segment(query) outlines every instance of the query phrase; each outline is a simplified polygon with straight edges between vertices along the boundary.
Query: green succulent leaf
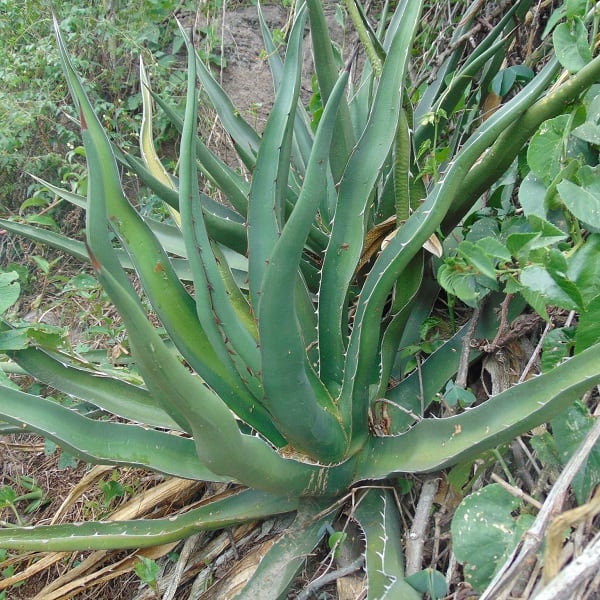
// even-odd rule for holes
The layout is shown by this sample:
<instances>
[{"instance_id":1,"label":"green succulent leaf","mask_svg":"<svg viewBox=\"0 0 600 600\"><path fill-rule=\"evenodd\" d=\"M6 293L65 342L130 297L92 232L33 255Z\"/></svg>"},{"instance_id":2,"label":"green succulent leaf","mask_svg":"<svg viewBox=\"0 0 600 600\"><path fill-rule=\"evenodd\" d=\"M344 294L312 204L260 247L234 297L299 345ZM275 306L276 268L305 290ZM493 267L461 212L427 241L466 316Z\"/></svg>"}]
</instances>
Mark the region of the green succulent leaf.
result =
<instances>
[{"instance_id":1,"label":"green succulent leaf","mask_svg":"<svg viewBox=\"0 0 600 600\"><path fill-rule=\"evenodd\" d=\"M239 600L257 598L268 600L277 600L286 594L294 578L322 537L327 527L331 525L335 512L324 509L318 519L313 516L319 513L318 509L320 505L309 501L298 505L298 513L294 521L286 531L279 537L262 558L256 570L240 592L234 597Z\"/></svg>"},{"instance_id":2,"label":"green succulent leaf","mask_svg":"<svg viewBox=\"0 0 600 600\"><path fill-rule=\"evenodd\" d=\"M388 476L392 473L436 470L476 456L483 451L505 442L517 435L553 418L589 389L600 382L600 371L597 366L597 353L599 346L595 345L581 352L558 366L541 377L531 379L494 396L484 403L456 416L440 419L421 419L408 431L399 435L373 438L369 439L369 448L362 452L359 458L356 472L359 479L363 476L373 477Z\"/></svg>"},{"instance_id":3,"label":"green succulent leaf","mask_svg":"<svg viewBox=\"0 0 600 600\"><path fill-rule=\"evenodd\" d=\"M250 190L248 224L250 288L253 310L258 313L264 275L267 265L284 223L294 118L300 87L301 55L300 49L306 12L302 9L296 16L287 50L282 78L283 82L279 89L264 133Z\"/></svg>"},{"instance_id":4,"label":"green succulent leaf","mask_svg":"<svg viewBox=\"0 0 600 600\"><path fill-rule=\"evenodd\" d=\"M363 530L366 540L366 568L368 580L367 599L405 598L407 600L418 599L421 595L405 580L404 573L402 549L402 525L394 505L394 497L390 490L382 488L368 490L360 500L354 510L354 516Z\"/></svg>"},{"instance_id":5,"label":"green succulent leaf","mask_svg":"<svg viewBox=\"0 0 600 600\"><path fill-rule=\"evenodd\" d=\"M111 377L100 371L93 372L69 365L62 355L60 360L41 350L29 347L24 348L10 354L13 360L31 374L41 381L77 398L93 404L120 417L155 427L175 429L181 428L157 402L155 398L145 389Z\"/></svg>"},{"instance_id":6,"label":"green succulent leaf","mask_svg":"<svg viewBox=\"0 0 600 600\"><path fill-rule=\"evenodd\" d=\"M179 477L211 481L231 481L230 477L216 475L199 461L192 440L137 426L90 419L66 408L53 401L0 386L0 397L3 419L18 426L26 425L29 431L33 431L55 442L71 454L88 462L142 467Z\"/></svg>"},{"instance_id":7,"label":"green succulent leaf","mask_svg":"<svg viewBox=\"0 0 600 600\"><path fill-rule=\"evenodd\" d=\"M123 521L54 525L35 527L0 529L0 548L10 548L33 551L69 551L121 549L152 547L187 538L197 531L220 529L241 523L295 510L298 504L297 499L275 496L253 490L236 490L214 498L198 507L185 513L164 518Z\"/></svg>"}]
</instances>

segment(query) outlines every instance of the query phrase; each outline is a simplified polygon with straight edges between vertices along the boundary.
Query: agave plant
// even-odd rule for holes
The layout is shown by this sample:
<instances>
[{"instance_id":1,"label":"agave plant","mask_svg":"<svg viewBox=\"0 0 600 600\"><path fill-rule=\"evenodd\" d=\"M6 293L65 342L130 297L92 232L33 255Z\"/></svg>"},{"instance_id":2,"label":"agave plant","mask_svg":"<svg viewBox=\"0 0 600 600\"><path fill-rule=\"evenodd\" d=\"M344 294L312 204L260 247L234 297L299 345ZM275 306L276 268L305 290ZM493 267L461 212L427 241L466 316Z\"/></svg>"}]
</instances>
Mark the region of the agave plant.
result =
<instances>
[{"instance_id":1,"label":"agave plant","mask_svg":"<svg viewBox=\"0 0 600 600\"><path fill-rule=\"evenodd\" d=\"M58 551L147 547L187 537L194 532L296 511L289 533L275 542L239 597L281 598L305 557L315 547L349 495L355 494L353 515L365 534L365 561L369 598L420 597L404 578L400 519L389 482L401 474L435 471L473 457L550 419L600 380L597 344L550 371L500 393L477 407L448 418L433 418L428 410L440 390L456 373L468 325L463 326L416 370L405 376L399 349L418 340L418 325L429 314L438 289L426 247L453 229L512 162L542 122L558 114L600 77L600 59L591 60L575 73L556 81L561 65L552 56L530 82L486 119L465 123L451 157L427 183L420 177L414 150L434 142L476 75L486 82L497 72L514 27L515 14L527 8L530 2L517 2L464 61L458 42L413 112L407 92L407 70L423 2L402 2L376 32L356 13L368 57L361 80L351 89L349 66L339 71L320 1L308 0L297 5L284 60L280 59L266 25L260 20L277 95L262 136L245 121L188 43L188 84L184 116L158 96L154 98L181 132L180 160L177 180L162 168L151 141L150 88L142 70L145 111L141 159L120 151L108 138L71 63L57 29L57 39L67 81L78 109L89 172L87 200L53 187L62 197L86 208L86 244L3 219L2 227L60 247L89 262L126 326L135 369L144 381L138 386L34 342L6 349L12 360L38 380L121 418L119 422L82 415L53 401L5 386L0 386L0 419L22 431L37 432L90 463L132 465L183 478L237 484L229 495L168 519L0 529L0 548ZM197 135L197 81L204 87L250 176L245 178L214 155ZM173 210L173 226L140 216L126 198L119 178L119 163L126 165ZM303 32L308 17L323 112L314 130L299 99ZM490 339L497 332L496 299L486 302L474 335ZM199 190L202 177L219 190L228 203L220 204ZM131 284L129 270L134 270L151 310ZM460 40L471 22L467 19L457 27L454 40ZM471 94L474 110L483 99Z\"/></svg>"}]
</instances>

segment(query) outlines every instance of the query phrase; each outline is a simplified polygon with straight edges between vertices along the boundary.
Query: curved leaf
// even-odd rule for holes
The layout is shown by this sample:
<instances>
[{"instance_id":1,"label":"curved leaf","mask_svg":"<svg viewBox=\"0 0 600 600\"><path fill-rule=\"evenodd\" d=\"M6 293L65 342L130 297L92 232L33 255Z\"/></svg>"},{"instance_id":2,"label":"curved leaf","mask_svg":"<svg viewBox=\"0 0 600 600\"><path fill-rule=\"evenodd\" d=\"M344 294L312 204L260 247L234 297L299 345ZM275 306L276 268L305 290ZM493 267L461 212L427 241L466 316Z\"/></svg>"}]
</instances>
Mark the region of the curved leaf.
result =
<instances>
[{"instance_id":1,"label":"curved leaf","mask_svg":"<svg viewBox=\"0 0 600 600\"><path fill-rule=\"evenodd\" d=\"M199 507L182 514L156 519L145 519L115 522L95 522L80 524L66 524L18 528L0 529L0 548L8 548L20 550L61 552L91 550L110 550L152 547L187 538L197 531L220 529L241 523L295 510L297 506L297 500L293 498L275 496L252 490L237 490L206 501Z\"/></svg>"},{"instance_id":2,"label":"curved leaf","mask_svg":"<svg viewBox=\"0 0 600 600\"><path fill-rule=\"evenodd\" d=\"M596 344L573 357L549 372L513 387L491 398L482 404L454 417L438 419L423 419L407 432L397 436L371 438L368 449L361 454L357 472L358 479L386 477L393 473L410 472L425 472L441 469L476 456L485 450L505 442L553 418L589 389L600 382L600 364L597 359L600 344Z\"/></svg>"}]
</instances>

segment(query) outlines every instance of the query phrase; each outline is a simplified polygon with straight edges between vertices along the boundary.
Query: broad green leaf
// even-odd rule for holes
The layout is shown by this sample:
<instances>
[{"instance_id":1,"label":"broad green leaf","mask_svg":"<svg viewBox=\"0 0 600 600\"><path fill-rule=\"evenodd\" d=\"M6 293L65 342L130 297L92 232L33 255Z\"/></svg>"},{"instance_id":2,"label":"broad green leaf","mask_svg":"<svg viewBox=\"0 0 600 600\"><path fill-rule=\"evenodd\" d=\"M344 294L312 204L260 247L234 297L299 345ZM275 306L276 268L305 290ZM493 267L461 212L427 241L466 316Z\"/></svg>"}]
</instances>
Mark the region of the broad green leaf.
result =
<instances>
[{"instance_id":1,"label":"broad green leaf","mask_svg":"<svg viewBox=\"0 0 600 600\"><path fill-rule=\"evenodd\" d=\"M564 271L557 271L549 267L548 271L552 278L562 291L566 293L576 304L580 310L584 308L584 302L578 287L574 282L570 280L564 275Z\"/></svg>"},{"instance_id":2,"label":"broad green leaf","mask_svg":"<svg viewBox=\"0 0 600 600\"><path fill-rule=\"evenodd\" d=\"M600 294L590 301L585 310L580 313L579 320L575 337L575 352L580 352L600 341Z\"/></svg>"},{"instance_id":3,"label":"broad green leaf","mask_svg":"<svg viewBox=\"0 0 600 600\"><path fill-rule=\"evenodd\" d=\"M513 289L507 285L505 289L506 293L520 293L528 304L534 309L534 311L547 321L549 321L549 316L547 310L547 302L545 297L540 293L532 290L520 285Z\"/></svg>"},{"instance_id":4,"label":"broad green leaf","mask_svg":"<svg viewBox=\"0 0 600 600\"><path fill-rule=\"evenodd\" d=\"M567 238L567 235L560 229L544 218L534 214L527 217L527 219L532 231L541 233L545 245L546 244L554 244Z\"/></svg>"},{"instance_id":5,"label":"broad green leaf","mask_svg":"<svg viewBox=\"0 0 600 600\"><path fill-rule=\"evenodd\" d=\"M577 218L595 231L600 230L600 194L595 190L579 186L569 181L563 181L556 187L568 210Z\"/></svg>"},{"instance_id":6,"label":"broad green leaf","mask_svg":"<svg viewBox=\"0 0 600 600\"><path fill-rule=\"evenodd\" d=\"M506 245L512 256L523 259L526 259L530 251L534 246L535 243L541 238L541 234L538 232L524 232L522 233L511 233L506 239Z\"/></svg>"},{"instance_id":7,"label":"broad green leaf","mask_svg":"<svg viewBox=\"0 0 600 600\"><path fill-rule=\"evenodd\" d=\"M532 447L535 451L537 457L541 464L558 471L562 464L556 447L555 440L546 427L542 432L536 434L531 437L530 442Z\"/></svg>"},{"instance_id":8,"label":"broad green leaf","mask_svg":"<svg viewBox=\"0 0 600 600\"><path fill-rule=\"evenodd\" d=\"M531 170L523 180L519 188L518 196L520 204L526 217L533 215L537 216L542 219L546 219L546 211L544 201L547 191L547 187L544 183L541 177L539 177Z\"/></svg>"},{"instance_id":9,"label":"broad green leaf","mask_svg":"<svg viewBox=\"0 0 600 600\"><path fill-rule=\"evenodd\" d=\"M600 293L600 234L592 234L586 239L584 244L569 259L568 263L567 276L576 283L586 306L592 299Z\"/></svg>"},{"instance_id":10,"label":"broad green leaf","mask_svg":"<svg viewBox=\"0 0 600 600\"><path fill-rule=\"evenodd\" d=\"M511 514L519 508L521 502L498 484L491 484L465 498L456 510L451 526L453 549L457 559L462 564L466 581L471 584L476 591L481 592L491 580L497 569L501 566L517 544L521 536L534 521L533 515L522 514L516 518Z\"/></svg>"},{"instance_id":11,"label":"broad green leaf","mask_svg":"<svg viewBox=\"0 0 600 600\"><path fill-rule=\"evenodd\" d=\"M458 253L462 255L478 272L491 280L495 280L496 274L494 262L490 256L486 254L481 245L466 241L462 241L458 248Z\"/></svg>"},{"instance_id":12,"label":"broad green leaf","mask_svg":"<svg viewBox=\"0 0 600 600\"><path fill-rule=\"evenodd\" d=\"M449 260L440 266L437 275L438 281L443 288L453 295L457 296L461 300L471 307L476 307L482 299L495 285L495 280L485 279L485 285L481 284L480 280L473 271L465 269L464 265Z\"/></svg>"},{"instance_id":13,"label":"broad green leaf","mask_svg":"<svg viewBox=\"0 0 600 600\"><path fill-rule=\"evenodd\" d=\"M564 141L568 132L566 130L570 119L568 115L560 115L560 116L550 119L543 123L539 129L531 139L527 152L527 161L533 173L539 177L545 185L550 185L560 170L564 149Z\"/></svg>"},{"instance_id":14,"label":"broad green leaf","mask_svg":"<svg viewBox=\"0 0 600 600\"><path fill-rule=\"evenodd\" d=\"M576 286L563 278L553 277L543 266L533 265L524 268L521 273L520 280L521 284L530 290L536 292L542 296L547 304L560 307L569 310L579 310L582 304L581 297Z\"/></svg>"},{"instance_id":15,"label":"broad green leaf","mask_svg":"<svg viewBox=\"0 0 600 600\"><path fill-rule=\"evenodd\" d=\"M546 372L556 367L565 359L569 357L573 348L574 342L574 328L566 328L562 327L549 331L545 337L542 344L541 365L542 372Z\"/></svg>"},{"instance_id":16,"label":"broad green leaf","mask_svg":"<svg viewBox=\"0 0 600 600\"><path fill-rule=\"evenodd\" d=\"M566 0L564 6L567 19L570 19L574 17L582 17L584 16L588 6L588 0Z\"/></svg>"},{"instance_id":17,"label":"broad green leaf","mask_svg":"<svg viewBox=\"0 0 600 600\"><path fill-rule=\"evenodd\" d=\"M42 323L33 323L33 324L6 330L0 332L0 352L5 352L24 349L31 345L53 350L59 348L65 339L66 333L65 328L50 325Z\"/></svg>"},{"instance_id":18,"label":"broad green leaf","mask_svg":"<svg viewBox=\"0 0 600 600\"><path fill-rule=\"evenodd\" d=\"M511 255L506 246L495 237L487 236L476 241L476 245L484 251L489 256L504 261L511 261Z\"/></svg>"},{"instance_id":19,"label":"broad green leaf","mask_svg":"<svg viewBox=\"0 0 600 600\"><path fill-rule=\"evenodd\" d=\"M593 426L595 419L584 405L580 403L576 403L560 415L551 421L553 438L562 464L565 465L579 447L588 432ZM571 486L579 506L588 501L591 493L600 481L600 445L596 444L588 456L586 460L573 479Z\"/></svg>"},{"instance_id":20,"label":"broad green leaf","mask_svg":"<svg viewBox=\"0 0 600 600\"><path fill-rule=\"evenodd\" d=\"M427 594L433 600L440 600L447 596L449 589L444 575L438 571L431 568L428 568L406 577L406 583L408 583L419 592L423 594Z\"/></svg>"},{"instance_id":21,"label":"broad green leaf","mask_svg":"<svg viewBox=\"0 0 600 600\"><path fill-rule=\"evenodd\" d=\"M490 86L491 91L498 96L502 97L509 92L516 80L516 75L514 71L509 68L508 69L504 69L497 73L493 79Z\"/></svg>"},{"instance_id":22,"label":"broad green leaf","mask_svg":"<svg viewBox=\"0 0 600 600\"><path fill-rule=\"evenodd\" d=\"M596 145L600 145L600 125L589 121L585 121L584 123L577 127L572 130L571 134L591 144Z\"/></svg>"},{"instance_id":23,"label":"broad green leaf","mask_svg":"<svg viewBox=\"0 0 600 600\"><path fill-rule=\"evenodd\" d=\"M553 277L556 275L560 275L564 278L568 265L566 256L559 250L555 248L536 248L529 253L527 262L533 264L543 266Z\"/></svg>"},{"instance_id":24,"label":"broad green leaf","mask_svg":"<svg viewBox=\"0 0 600 600\"><path fill-rule=\"evenodd\" d=\"M468 406L474 403L477 400L471 391L455 385L453 381L449 381L444 392L443 399L448 406L454 407L458 405L460 407Z\"/></svg>"},{"instance_id":25,"label":"broad green leaf","mask_svg":"<svg viewBox=\"0 0 600 600\"><path fill-rule=\"evenodd\" d=\"M18 299L20 292L20 287L18 274L14 271L5 273L0 271L0 315L7 311Z\"/></svg>"},{"instance_id":26,"label":"broad green leaf","mask_svg":"<svg viewBox=\"0 0 600 600\"><path fill-rule=\"evenodd\" d=\"M563 18L565 15L565 5L560 5L557 9L552 12L547 22L541 37L544 39Z\"/></svg>"},{"instance_id":27,"label":"broad green leaf","mask_svg":"<svg viewBox=\"0 0 600 600\"><path fill-rule=\"evenodd\" d=\"M576 73L588 64L592 59L592 55L589 44L587 28L579 17L574 17L572 20L558 25L553 32L553 42L556 54L562 66L567 69L570 73Z\"/></svg>"},{"instance_id":28,"label":"broad green leaf","mask_svg":"<svg viewBox=\"0 0 600 600\"><path fill-rule=\"evenodd\" d=\"M29 343L29 339L25 329L21 328L22 329L13 329L6 331L0 332L0 353L4 353L15 350L20 350L28 347Z\"/></svg>"}]
</instances>

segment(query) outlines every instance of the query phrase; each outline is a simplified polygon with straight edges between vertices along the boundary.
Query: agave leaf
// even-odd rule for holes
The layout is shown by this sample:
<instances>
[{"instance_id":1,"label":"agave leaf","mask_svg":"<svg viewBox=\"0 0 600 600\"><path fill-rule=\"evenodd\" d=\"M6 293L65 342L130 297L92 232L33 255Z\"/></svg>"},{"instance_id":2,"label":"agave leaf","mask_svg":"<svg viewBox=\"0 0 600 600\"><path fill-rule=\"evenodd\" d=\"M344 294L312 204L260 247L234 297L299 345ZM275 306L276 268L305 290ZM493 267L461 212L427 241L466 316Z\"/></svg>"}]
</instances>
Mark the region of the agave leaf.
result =
<instances>
[{"instance_id":1,"label":"agave leaf","mask_svg":"<svg viewBox=\"0 0 600 600\"><path fill-rule=\"evenodd\" d=\"M153 139L152 121L153 117L152 102L150 90L150 84L143 63L142 57L140 55L140 82L142 101L142 120L139 139L141 156L152 175L166 186L175 189L172 179L164 167L156 152ZM171 206L167 204L168 209L174 222L181 227L181 219L179 213Z\"/></svg>"},{"instance_id":2,"label":"agave leaf","mask_svg":"<svg viewBox=\"0 0 600 600\"><path fill-rule=\"evenodd\" d=\"M103 464L116 464L146 468L178 477L199 480L228 482L232 478L215 474L198 460L192 440L134 425L89 419L52 401L15 390L0 385L3 419L16 425L26 425L27 429L53 441L72 454L87 462Z\"/></svg>"},{"instance_id":3,"label":"agave leaf","mask_svg":"<svg viewBox=\"0 0 600 600\"><path fill-rule=\"evenodd\" d=\"M373 395L376 399L384 397L388 386L396 354L401 346L400 342L407 322L412 312L414 302L421 287L424 271L424 258L423 253L419 253L403 274L402 279L397 282L395 287L393 311L390 316L391 320L387 327L381 340L381 349L378 385L377 392Z\"/></svg>"},{"instance_id":4,"label":"agave leaf","mask_svg":"<svg viewBox=\"0 0 600 600\"><path fill-rule=\"evenodd\" d=\"M383 165L393 144L396 124L402 103L401 85L403 81L412 42L419 20L422 2L411 2L398 9L394 18L400 18L400 24L384 65L368 122L349 159L339 191L338 202L328 249L324 259L319 302L319 342L321 377L327 385L333 384L332 389L341 384L343 377L343 366L346 349L345 341L347 326L346 298L348 287L360 258L365 234L367 206ZM350 423L352 418L348 399L342 401L342 412Z\"/></svg>"},{"instance_id":5,"label":"agave leaf","mask_svg":"<svg viewBox=\"0 0 600 600\"><path fill-rule=\"evenodd\" d=\"M305 11L301 10L297 16L291 32L284 65L283 82L279 89L265 129L250 190L248 228L249 252L249 269L251 300L254 311L258 314L263 279L267 263L280 234L284 221L294 117L300 88L301 56L301 48Z\"/></svg>"},{"instance_id":6,"label":"agave leaf","mask_svg":"<svg viewBox=\"0 0 600 600\"><path fill-rule=\"evenodd\" d=\"M67 365L44 351L32 348L11 352L11 358L31 375L44 383L114 414L126 419L155 427L171 429L181 429L180 424L176 423L157 403L155 399L145 389L105 375L99 372L95 373Z\"/></svg>"},{"instance_id":7,"label":"agave leaf","mask_svg":"<svg viewBox=\"0 0 600 600\"><path fill-rule=\"evenodd\" d=\"M167 348L154 328L148 321L144 310L126 278L123 283L118 277L92 254L90 258L99 280L119 311L129 333L132 352L139 370L148 388L174 420L192 431L198 456L213 472L268 491L286 493L328 495L338 493L346 484L353 466L353 460L338 466L332 476L326 477L327 468L283 458L260 437L241 434L236 420L223 400L199 378L191 374L174 353ZM90 182L94 173L98 192L95 202L89 205L88 216L95 207L95 218L88 221L90 231L96 228L93 232L103 253L107 250L99 234L106 216L105 203L109 202L112 209L124 211L119 215L123 224L139 224L124 206L118 179L114 179L114 161L108 158L107 141L75 73L68 65L66 70L75 95L84 114L82 134L90 155ZM276 445L282 445L282 438L256 402L246 393L240 393L237 397L236 412ZM149 241L142 235L131 242L143 246ZM98 165L98 151L97 145L107 162ZM103 194L107 185L118 198ZM168 299L170 289L167 285L162 299ZM221 442L225 439L229 440L226 448ZM68 61L63 47L64 60ZM215 381L215 387L223 384Z\"/></svg>"},{"instance_id":8,"label":"agave leaf","mask_svg":"<svg viewBox=\"0 0 600 600\"><path fill-rule=\"evenodd\" d=\"M422 597L404 579L404 573L402 543L402 526L394 496L389 489L381 488L375 488L367 491L359 500L354 510L354 516L363 530L366 540L366 568L368 583L367 600L379 600L400 598L407 600L418 600Z\"/></svg>"},{"instance_id":9,"label":"agave leaf","mask_svg":"<svg viewBox=\"0 0 600 600\"><path fill-rule=\"evenodd\" d=\"M241 289L247 289L247 259L225 247L214 244L211 244L217 267L224 287L224 291L228 298L237 319L251 336L255 343L258 344L258 336L257 325L252 313L252 309L246 297L241 291Z\"/></svg>"},{"instance_id":10,"label":"agave leaf","mask_svg":"<svg viewBox=\"0 0 600 600\"><path fill-rule=\"evenodd\" d=\"M33 174L29 173L28 175L59 197L66 200L72 204L81 208L86 208L86 199L85 197L57 186Z\"/></svg>"},{"instance_id":11,"label":"agave leaf","mask_svg":"<svg viewBox=\"0 0 600 600\"><path fill-rule=\"evenodd\" d=\"M307 358L305 349L308 345L296 320L289 316L295 314L296 281L305 241L319 206L319 193L326 183L329 148L334 127L337 107L343 95L348 75L347 71L337 83L321 119L308 164L306 174L298 201L268 259L261 292L258 318L261 347L262 375L266 393L265 401L270 412L289 441L297 448L325 462L332 462L342 456L347 442L339 427L339 417L334 403Z\"/></svg>"},{"instance_id":12,"label":"agave leaf","mask_svg":"<svg viewBox=\"0 0 600 600\"><path fill-rule=\"evenodd\" d=\"M342 394L342 406L352 405L353 437L365 436L367 427L364 416L367 412L368 392L372 377L372 365L376 362L379 349L378 338L372 333L379 328L386 299L394 284L423 245L440 224L457 197L463 193L462 183L470 169L483 153L511 123L518 119L537 98L540 92L536 79L481 125L476 130L463 146L453 162L449 166L442 181L435 185L428 197L410 217L377 258L363 286L356 310L355 325L350 336L346 361Z\"/></svg>"},{"instance_id":13,"label":"agave leaf","mask_svg":"<svg viewBox=\"0 0 600 600\"><path fill-rule=\"evenodd\" d=\"M341 483L337 480L331 481L321 475L326 469L315 465L305 464L282 458L261 438L241 433L234 417L223 401L198 378L191 374L166 347L135 301L100 264L92 260L100 281L118 309L128 330L133 354L136 359L136 364L151 393L157 397L167 412L180 423L181 418L192 431L198 455L201 461L217 474L226 475L256 488L279 493L327 492ZM257 413L260 406L251 406L250 415ZM339 470L343 472L352 467L350 462ZM267 430L271 421L266 421L264 426ZM223 439L229 440L227 446L222 443Z\"/></svg>"},{"instance_id":14,"label":"agave leaf","mask_svg":"<svg viewBox=\"0 0 600 600\"><path fill-rule=\"evenodd\" d=\"M291 162L295 167L298 175L302 178L304 175L307 163L309 158L312 145L312 136L310 132L309 119L302 103L298 102L295 113L294 122L294 137L292 142L293 148L291 155ZM276 94L281 84L283 73L283 62L275 45L263 15L260 3L257 6L258 17L266 53L273 81L274 90Z\"/></svg>"},{"instance_id":15,"label":"agave leaf","mask_svg":"<svg viewBox=\"0 0 600 600\"><path fill-rule=\"evenodd\" d=\"M234 171L210 151L197 135L195 139L197 157L200 163L200 167L204 176L221 190L225 195L227 199L239 214L245 217L247 213L249 185L242 176ZM153 95L154 99L180 133L183 128L183 118L163 99L157 95ZM218 206L225 208L209 198L209 200L217 206L211 206L214 210Z\"/></svg>"},{"instance_id":16,"label":"agave leaf","mask_svg":"<svg viewBox=\"0 0 600 600\"><path fill-rule=\"evenodd\" d=\"M84 243L61 234L46 230L36 226L0 219L0 226L7 230L32 240L36 241L65 252L84 262L89 262L89 257ZM188 281L191 280L191 276L187 260L173 259L172 265L179 279ZM128 255L122 249L116 248L115 252L123 269L133 269L133 265Z\"/></svg>"},{"instance_id":17,"label":"agave leaf","mask_svg":"<svg viewBox=\"0 0 600 600\"><path fill-rule=\"evenodd\" d=\"M308 0L307 4L310 22L311 36L315 69L323 106L326 106L334 86L338 78L338 67L334 57L331 40L328 33L322 3L318 0ZM352 148L355 144L352 128L352 124L348 104L345 98L341 100L336 119L336 125L330 150L330 162L334 181L340 181ZM325 213L331 218L334 211Z\"/></svg>"},{"instance_id":18,"label":"agave leaf","mask_svg":"<svg viewBox=\"0 0 600 600\"><path fill-rule=\"evenodd\" d=\"M234 598L238 600L252 600L258 598L262 600L277 600L284 597L293 579L304 564L332 521L336 512L324 510L319 518L315 518L319 505L312 501L308 502L304 501L299 504L298 513L295 520L292 524L271 547L261 560L256 570L244 588Z\"/></svg>"},{"instance_id":19,"label":"agave leaf","mask_svg":"<svg viewBox=\"0 0 600 600\"><path fill-rule=\"evenodd\" d=\"M110 266L110 280L115 280L112 288L116 294L127 293L138 307L133 313L138 317L143 310L130 283L118 265L114 266L114 253L103 224L110 221L133 261L146 291L157 313L175 344L195 370L228 402L237 409L238 414L281 446L282 440L266 416L247 393L244 382L234 368L224 347L213 344L197 318L194 301L179 280L164 249L126 199L121 188L118 171L109 142L91 106L79 79L71 66L65 48L60 44L61 54L72 91L81 109L82 135L88 158L90 199L87 212L87 232L91 250L99 264ZM186 428L185 421L169 401L168 391L164 389L160 396L176 421ZM144 375L146 382L153 373L147 369ZM144 317L146 331L153 331ZM98 273L104 273L103 267Z\"/></svg>"},{"instance_id":20,"label":"agave leaf","mask_svg":"<svg viewBox=\"0 0 600 600\"><path fill-rule=\"evenodd\" d=\"M176 227L170 226L165 223L146 217L144 220L149 226L168 252L176 254L181 257L185 257L185 246L181 234ZM87 200L85 197L54 185L47 181L32 174L31 177L46 187L55 194L76 206L83 209L87 209Z\"/></svg>"},{"instance_id":21,"label":"agave leaf","mask_svg":"<svg viewBox=\"0 0 600 600\"><path fill-rule=\"evenodd\" d=\"M589 389L600 382L600 365L597 359L600 344L596 344L560 365L551 371L513 387L491 398L486 402L459 415L441 419L423 419L407 432L398 436L371 438L369 443L370 449L361 455L357 473L359 478L368 477L381 478L395 472L425 472L441 469L476 456L485 450L505 442L553 418Z\"/></svg>"},{"instance_id":22,"label":"agave leaf","mask_svg":"<svg viewBox=\"0 0 600 600\"><path fill-rule=\"evenodd\" d=\"M80 115L80 123L83 131L84 145L88 130L88 122L98 136L102 136L104 144L86 146L86 157L89 162L96 164L97 168L90 171L88 177L88 199L96 196L101 197L120 198L124 196L119 179L114 177L114 159L108 141L105 137L102 127L91 107L77 75L74 70L59 32L58 22L54 16L54 28L57 35L57 42L60 57L72 97L79 109ZM86 212L87 230L87 243L93 248L96 255L114 275L119 282L132 297L136 296L112 246L108 233L108 218L104 203L88 203L88 208Z\"/></svg>"},{"instance_id":23,"label":"agave leaf","mask_svg":"<svg viewBox=\"0 0 600 600\"><path fill-rule=\"evenodd\" d=\"M260 357L253 331L246 328L244 322L238 319L220 272L227 267L226 263L218 266L207 231L200 202L196 164L194 137L197 126L196 61L195 53L190 43L186 41L189 56L188 65L188 88L186 102L186 109L180 149L180 209L183 219L182 228L188 256L194 278L196 310L200 322L213 348L221 348L222 359L232 363L238 371L240 378L244 377L247 386L258 401L262 399L262 386L256 375L260 369Z\"/></svg>"},{"instance_id":24,"label":"agave leaf","mask_svg":"<svg viewBox=\"0 0 600 600\"><path fill-rule=\"evenodd\" d=\"M0 226L4 229L33 240L63 251L83 261L88 261L85 245L81 242L72 239L62 234L31 225L16 222L4 219L0 219Z\"/></svg>"},{"instance_id":25,"label":"agave leaf","mask_svg":"<svg viewBox=\"0 0 600 600\"><path fill-rule=\"evenodd\" d=\"M232 139L237 152L248 169L253 171L260 144L260 138L256 132L241 115L239 111L234 107L229 97L213 76L210 69L197 57L197 77L218 115L221 123Z\"/></svg>"},{"instance_id":26,"label":"agave leaf","mask_svg":"<svg viewBox=\"0 0 600 600\"><path fill-rule=\"evenodd\" d=\"M240 215L231 209L213 200L204 194L199 194L204 212L204 217L211 234L216 241L227 244L232 249L245 255L247 249L246 231L244 220ZM164 201L170 206L179 209L179 197L178 192L165 186L151 175L138 159L129 154L118 152L116 156L117 160L132 170L140 179L146 185Z\"/></svg>"},{"instance_id":27,"label":"agave leaf","mask_svg":"<svg viewBox=\"0 0 600 600\"><path fill-rule=\"evenodd\" d=\"M186 538L199 531L225 528L241 523L292 511L297 508L298 501L292 497L280 497L253 490L238 490L212 498L201 505L185 513L164 518L109 522L52 525L32 527L0 529L0 548L9 548L24 551L47 551L62 552L92 550L111 550L153 547Z\"/></svg>"}]
</instances>

